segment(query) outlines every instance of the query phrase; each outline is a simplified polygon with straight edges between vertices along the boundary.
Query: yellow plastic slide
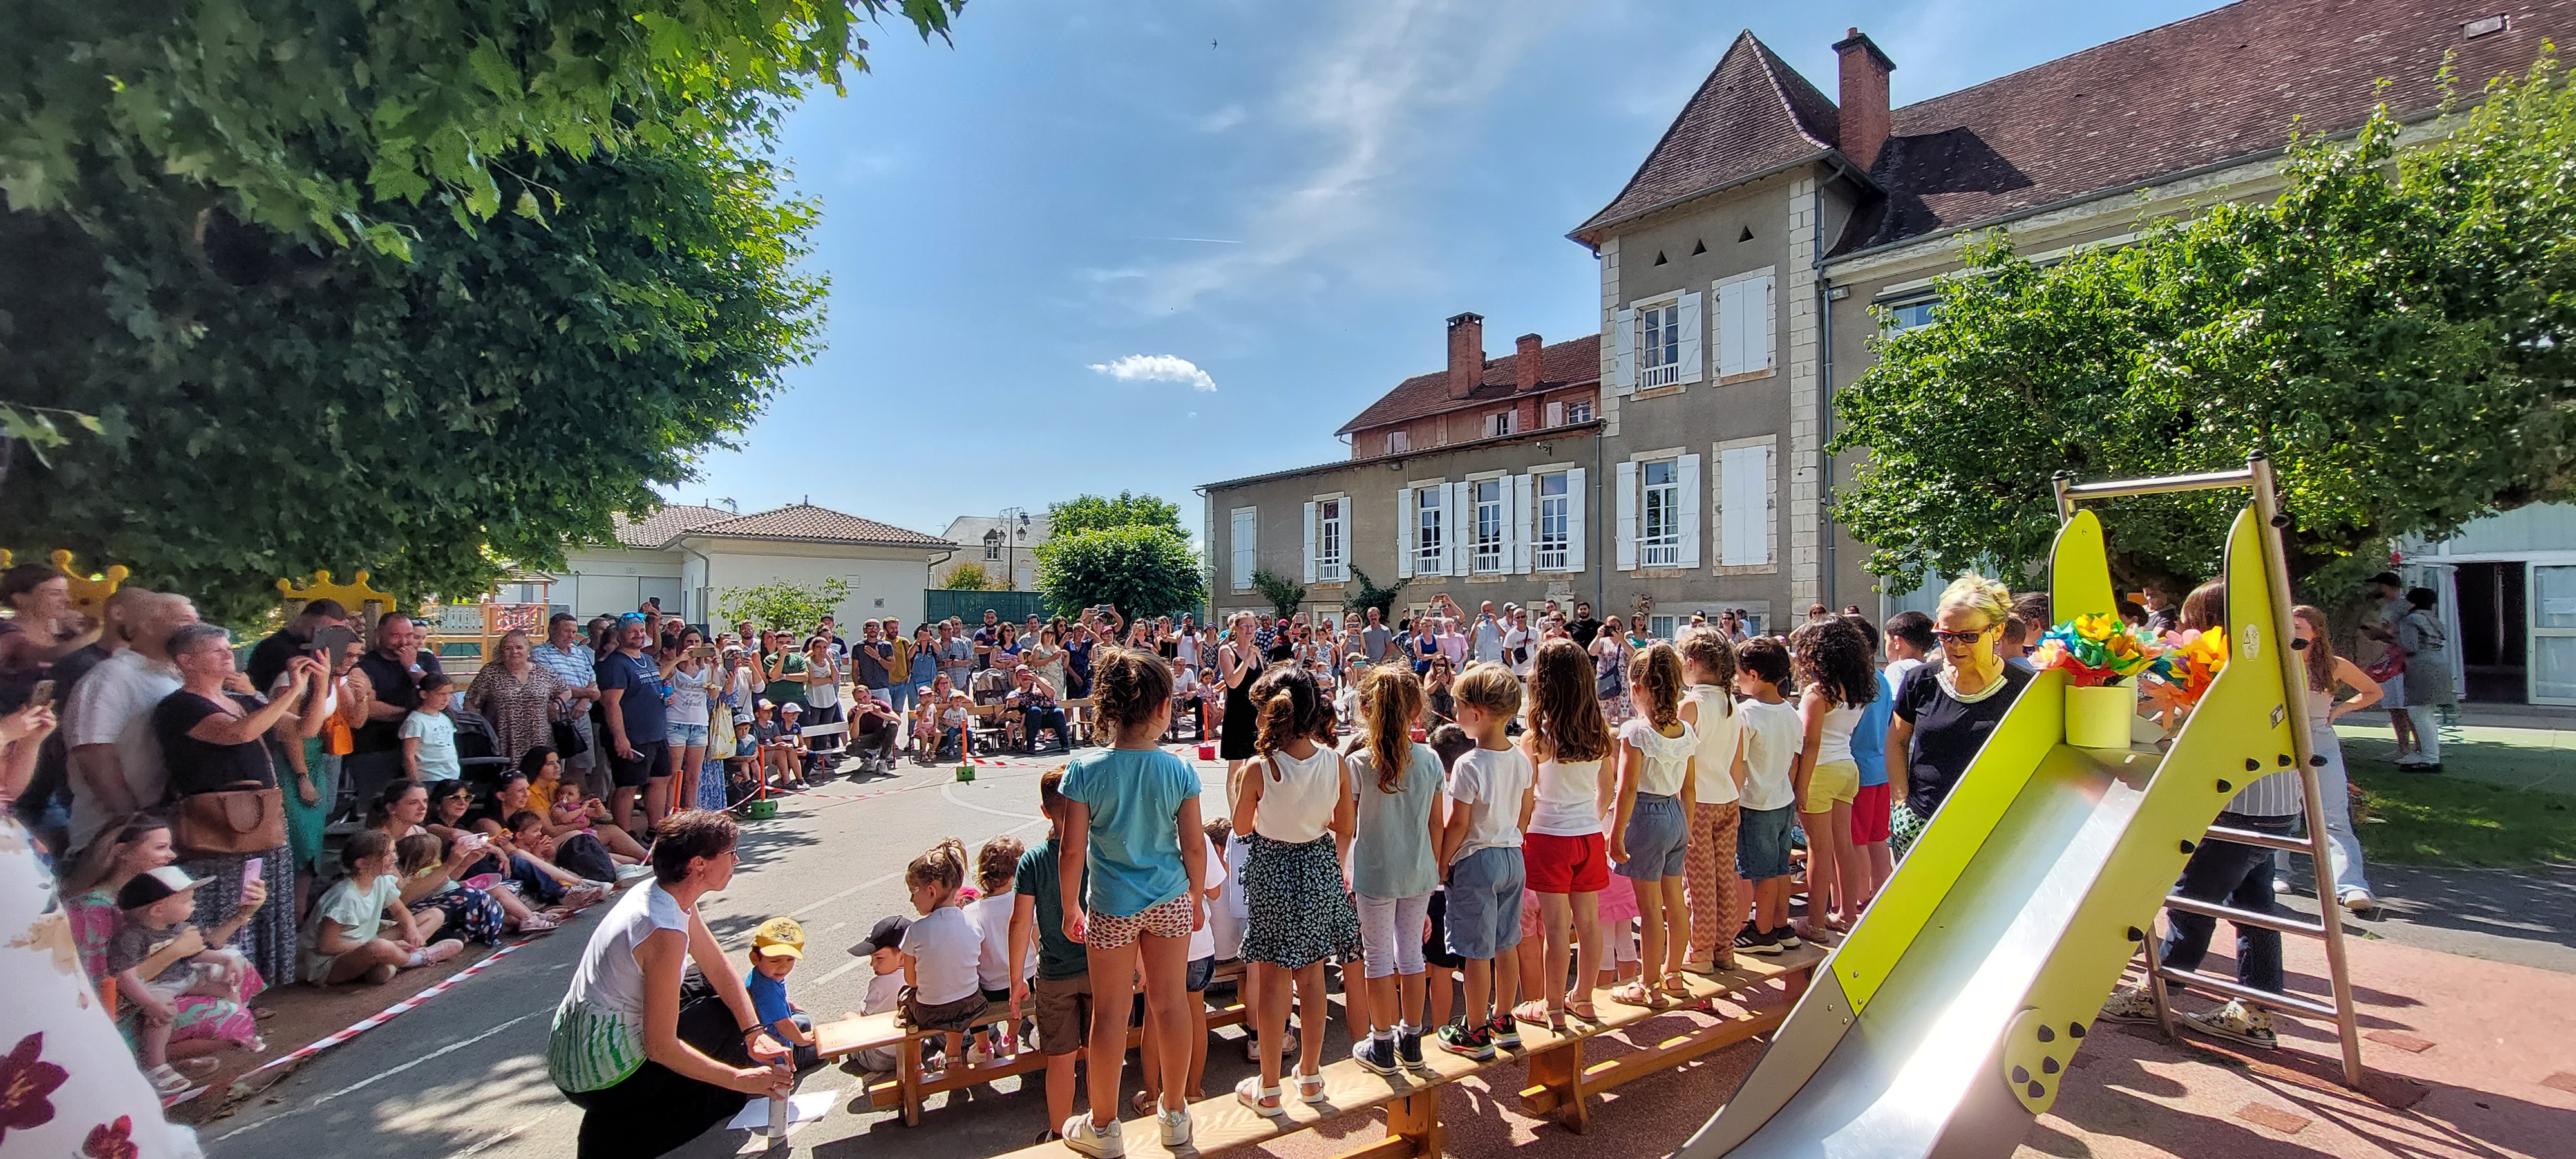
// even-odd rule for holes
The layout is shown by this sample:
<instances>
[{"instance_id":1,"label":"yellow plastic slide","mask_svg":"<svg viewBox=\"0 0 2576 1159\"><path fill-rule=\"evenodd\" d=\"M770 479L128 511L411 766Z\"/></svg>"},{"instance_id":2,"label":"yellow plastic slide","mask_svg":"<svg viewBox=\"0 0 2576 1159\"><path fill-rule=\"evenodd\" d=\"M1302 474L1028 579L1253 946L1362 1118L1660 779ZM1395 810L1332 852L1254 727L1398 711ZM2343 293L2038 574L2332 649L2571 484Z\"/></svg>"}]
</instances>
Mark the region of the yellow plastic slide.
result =
<instances>
[{"instance_id":1,"label":"yellow plastic slide","mask_svg":"<svg viewBox=\"0 0 2576 1159\"><path fill-rule=\"evenodd\" d=\"M2229 659L2169 749L2075 749L2064 742L2065 675L2042 671L2010 710L1893 877L1782 1026L1741 1088L1676 1155L1683 1159L1725 1156L2006 1157L2055 1098L2100 1007L2208 825L2239 788L2296 760L2279 649L2291 635L2277 619L2265 553L2276 541L2250 508L2235 520L2227 544ZM2101 525L2088 510L2065 523L2051 557L2056 618L2115 611Z\"/></svg>"}]
</instances>

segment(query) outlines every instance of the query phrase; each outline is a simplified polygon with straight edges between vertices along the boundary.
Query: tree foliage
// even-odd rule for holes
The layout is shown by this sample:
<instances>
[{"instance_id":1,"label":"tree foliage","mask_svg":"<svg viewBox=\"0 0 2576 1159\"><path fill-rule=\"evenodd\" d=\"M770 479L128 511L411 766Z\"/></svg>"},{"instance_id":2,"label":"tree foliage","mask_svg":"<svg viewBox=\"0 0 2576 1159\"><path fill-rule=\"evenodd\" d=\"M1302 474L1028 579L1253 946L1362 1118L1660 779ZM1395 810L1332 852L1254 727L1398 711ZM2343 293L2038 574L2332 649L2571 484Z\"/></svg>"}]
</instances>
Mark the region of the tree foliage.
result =
<instances>
[{"instance_id":1,"label":"tree foliage","mask_svg":"<svg viewBox=\"0 0 2576 1159\"><path fill-rule=\"evenodd\" d=\"M990 573L981 562L971 560L959 563L949 570L940 585L942 589L978 591L987 590L1007 590L1007 584Z\"/></svg>"},{"instance_id":2,"label":"tree foliage","mask_svg":"<svg viewBox=\"0 0 2576 1159\"><path fill-rule=\"evenodd\" d=\"M1184 538L1164 528L1149 526L1116 526L1064 534L1060 530L1038 548L1038 587L1055 613L1072 616L1084 607L1107 602L1129 617L1175 614L1199 608L1204 595L1199 560Z\"/></svg>"},{"instance_id":3,"label":"tree foliage","mask_svg":"<svg viewBox=\"0 0 2576 1159\"><path fill-rule=\"evenodd\" d=\"M1252 591L1271 605L1277 618L1285 619L1294 615L1305 600L1308 590L1304 585L1267 570L1257 568L1250 578Z\"/></svg>"},{"instance_id":4,"label":"tree foliage","mask_svg":"<svg viewBox=\"0 0 2576 1159\"><path fill-rule=\"evenodd\" d=\"M1157 527L1187 538L1177 505L1153 496L1123 491L1114 499L1088 494L1049 505L1046 514L1053 536L1117 527L1138 526Z\"/></svg>"},{"instance_id":5,"label":"tree foliage","mask_svg":"<svg viewBox=\"0 0 2576 1159\"><path fill-rule=\"evenodd\" d=\"M2300 141L2282 166L2287 188L2272 203L2222 203L2187 221L2157 221L2134 244L2083 252L2045 268L2015 254L2000 235L1972 243L1965 271L1940 279L1935 323L1880 338L1875 365L1837 399L1836 452L1867 448L1870 459L1836 496L1834 515L1874 549L1871 568L1909 587L1927 573L1997 567L2013 575L2043 557L2057 527L2050 477L2062 469L2086 480L2236 468L2258 450L2274 462L2289 515L2292 574L2332 592L2381 567L2396 537L2440 537L2483 514L2568 493L2571 316L2576 297L2576 95L2546 57L2521 82L2500 81L2446 138L2399 153L2396 124L2383 108L2348 145ZM2213 572L2240 493L2202 493L2125 499L2105 512L2118 580L2181 588Z\"/></svg>"},{"instance_id":6,"label":"tree foliage","mask_svg":"<svg viewBox=\"0 0 2576 1159\"><path fill-rule=\"evenodd\" d=\"M722 621L729 624L747 619L764 629L811 630L824 615L833 615L849 595L849 584L842 577L827 577L815 585L781 579L748 588L727 588L719 595L718 606Z\"/></svg>"},{"instance_id":7,"label":"tree foliage","mask_svg":"<svg viewBox=\"0 0 2576 1159\"><path fill-rule=\"evenodd\" d=\"M1345 601L1345 611L1364 613L1369 608L1377 609L1386 623L1393 623L1392 605L1402 589L1411 580L1400 577L1393 586L1379 587L1359 567L1353 566L1349 570L1356 586L1353 592Z\"/></svg>"}]
</instances>

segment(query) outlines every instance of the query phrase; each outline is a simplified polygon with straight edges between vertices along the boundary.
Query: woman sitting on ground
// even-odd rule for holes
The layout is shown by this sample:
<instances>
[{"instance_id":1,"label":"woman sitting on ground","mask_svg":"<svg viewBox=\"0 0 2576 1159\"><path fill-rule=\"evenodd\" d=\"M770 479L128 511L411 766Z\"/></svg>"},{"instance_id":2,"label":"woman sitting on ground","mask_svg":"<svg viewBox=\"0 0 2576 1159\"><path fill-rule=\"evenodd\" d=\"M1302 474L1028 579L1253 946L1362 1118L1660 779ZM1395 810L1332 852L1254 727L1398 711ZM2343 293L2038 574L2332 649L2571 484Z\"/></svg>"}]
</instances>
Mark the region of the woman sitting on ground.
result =
<instances>
[{"instance_id":1,"label":"woman sitting on ground","mask_svg":"<svg viewBox=\"0 0 2576 1159\"><path fill-rule=\"evenodd\" d=\"M400 856L402 839L417 835L438 839L424 827L429 818L429 793L419 782L407 780L391 781L369 810L366 827L393 840L402 866L401 899L415 914L434 909L443 913L445 930L484 944L496 944L511 928L530 933L553 929L560 924L559 917L534 911L511 890L488 891L460 884L468 869L487 852L487 841L474 833L454 842L443 842L439 853L428 859Z\"/></svg>"},{"instance_id":2,"label":"woman sitting on ground","mask_svg":"<svg viewBox=\"0 0 2576 1159\"><path fill-rule=\"evenodd\" d=\"M619 866L637 864L644 860L644 847L630 834L613 824L605 802L582 795L578 786L559 782L561 759L551 746L541 746L522 756L515 774L526 797L517 803L510 800L512 775L506 775L496 793L495 820L524 807L548 815L549 832L560 844L578 833L600 844ZM552 793L539 793L538 786L556 784Z\"/></svg>"},{"instance_id":3,"label":"woman sitting on ground","mask_svg":"<svg viewBox=\"0 0 2576 1159\"><path fill-rule=\"evenodd\" d=\"M462 880L497 879L490 889L500 888L500 880L516 887L520 896L542 906L578 909L603 898L610 888L604 883L596 886L579 876L506 848L507 833L494 825L494 819L524 810L530 795L523 775L514 770L503 775L519 808L501 805L496 791L495 800L478 807L472 788L460 780L433 787L433 808L424 828L447 843L475 833L492 840L486 855L465 869Z\"/></svg>"}]
</instances>

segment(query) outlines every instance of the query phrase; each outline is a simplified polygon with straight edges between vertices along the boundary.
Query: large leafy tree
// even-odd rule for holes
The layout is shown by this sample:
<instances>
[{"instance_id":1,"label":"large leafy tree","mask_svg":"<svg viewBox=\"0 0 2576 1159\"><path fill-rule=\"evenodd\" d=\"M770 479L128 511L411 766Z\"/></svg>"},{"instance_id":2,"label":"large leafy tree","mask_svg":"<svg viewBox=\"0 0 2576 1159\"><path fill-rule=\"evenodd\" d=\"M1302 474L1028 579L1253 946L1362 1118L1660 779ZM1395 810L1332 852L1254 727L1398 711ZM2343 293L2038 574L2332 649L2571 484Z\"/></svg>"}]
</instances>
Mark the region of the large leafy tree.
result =
<instances>
[{"instance_id":1,"label":"large leafy tree","mask_svg":"<svg viewBox=\"0 0 2576 1159\"><path fill-rule=\"evenodd\" d=\"M1129 617L1172 614L1198 609L1203 599L1203 582L1198 559L1183 537L1158 527L1137 525L1090 530L1069 536L1056 535L1039 547L1038 586L1051 608L1061 615L1074 615L1086 607L1109 602Z\"/></svg>"},{"instance_id":2,"label":"large leafy tree","mask_svg":"<svg viewBox=\"0 0 2576 1159\"><path fill-rule=\"evenodd\" d=\"M1070 500L1050 504L1046 512L1051 534L1059 536L1115 527L1142 526L1161 528L1186 537L1177 505L1154 496L1123 491L1113 499L1087 493Z\"/></svg>"},{"instance_id":3,"label":"large leafy tree","mask_svg":"<svg viewBox=\"0 0 2576 1159\"><path fill-rule=\"evenodd\" d=\"M485 0L386 5L344 0L174 0L118 6L36 0L0 7L0 55L13 65L0 107L0 400L96 417L98 433L54 449L50 470L19 464L0 512L0 544L129 564L139 582L190 592L230 619L256 614L277 576L365 567L399 594L471 595L514 563L551 567L566 542L607 538L610 512L652 508L655 486L687 478L693 455L741 430L819 335L822 282L794 273L814 210L782 196L768 148L777 103L864 64L849 18L897 8L888 0L708 0L538 5ZM944 31L953 2L905 0L898 7L926 35Z\"/></svg>"},{"instance_id":4,"label":"large leafy tree","mask_svg":"<svg viewBox=\"0 0 2576 1159\"><path fill-rule=\"evenodd\" d=\"M1927 573L1999 568L2014 575L2043 556L2056 528L2051 476L2125 477L2232 468L2259 450L2280 472L2294 575L2331 594L2384 565L2388 544L2402 536L2438 537L2485 513L2567 494L2576 236L2576 94L2546 57L2520 82L2500 81L2448 137L2400 153L2395 122L2383 110L2348 144L2300 143L2282 166L2287 188L2271 203L2222 203L2191 219L2153 223L2134 244L2082 253L2045 268L2016 255L1999 235L1971 245L1966 270L1940 281L1936 323L1881 338L1875 364L1837 400L1836 451L1867 449L1870 459L1835 497L1835 516L1874 549L1872 569L1909 586ZM2119 580L2182 587L2215 570L2225 527L2242 494L2202 493L2123 500L2106 515Z\"/></svg>"}]
</instances>

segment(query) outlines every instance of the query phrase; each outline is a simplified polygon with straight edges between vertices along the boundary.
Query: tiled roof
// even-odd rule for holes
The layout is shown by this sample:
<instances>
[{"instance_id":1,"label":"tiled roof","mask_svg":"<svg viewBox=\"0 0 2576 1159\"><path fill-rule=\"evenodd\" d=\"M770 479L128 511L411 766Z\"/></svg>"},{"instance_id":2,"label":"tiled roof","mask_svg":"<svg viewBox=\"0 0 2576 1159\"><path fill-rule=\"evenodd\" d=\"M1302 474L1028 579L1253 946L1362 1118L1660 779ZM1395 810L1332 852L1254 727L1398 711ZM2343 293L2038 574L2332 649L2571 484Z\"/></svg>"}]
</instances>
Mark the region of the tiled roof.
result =
<instances>
[{"instance_id":1,"label":"tiled roof","mask_svg":"<svg viewBox=\"0 0 2576 1159\"><path fill-rule=\"evenodd\" d=\"M958 545L947 540L809 504L801 503L686 527L687 535L723 538L762 538L926 548L954 548Z\"/></svg>"},{"instance_id":2,"label":"tiled roof","mask_svg":"<svg viewBox=\"0 0 2576 1159\"><path fill-rule=\"evenodd\" d=\"M2100 45L1992 81L1894 110L1891 136L1870 172L1889 195L1884 204L1855 217L1836 251L1887 244L2279 148L2286 143L2294 115L2306 133L2352 130L2384 99L2399 116L2432 111L2443 99L2437 76L2449 53L2460 97L2474 97L2489 77L2526 71L2544 39L2564 40L2576 31L2576 3L2569 0L2247 0ZM2464 23L2499 14L2509 17L2504 31L2465 39Z\"/></svg>"},{"instance_id":3,"label":"tiled roof","mask_svg":"<svg viewBox=\"0 0 2576 1159\"><path fill-rule=\"evenodd\" d=\"M1747 30L1741 33L1617 197L1573 232L1579 239L1601 227L1756 176L1833 149L1839 137L1836 105Z\"/></svg>"},{"instance_id":4,"label":"tiled roof","mask_svg":"<svg viewBox=\"0 0 2576 1159\"><path fill-rule=\"evenodd\" d=\"M674 504L664 506L639 523L623 515L612 516L616 541L629 548L658 549L681 532L695 526L736 517L732 511L697 505Z\"/></svg>"},{"instance_id":5,"label":"tiled roof","mask_svg":"<svg viewBox=\"0 0 2576 1159\"><path fill-rule=\"evenodd\" d=\"M1516 397L1518 353L1485 361L1479 386L1464 400L1450 397L1446 370L1409 377L1335 432L1339 434L1401 422L1471 405ZM1599 335L1589 334L1542 348L1538 392L1599 381Z\"/></svg>"}]
</instances>

